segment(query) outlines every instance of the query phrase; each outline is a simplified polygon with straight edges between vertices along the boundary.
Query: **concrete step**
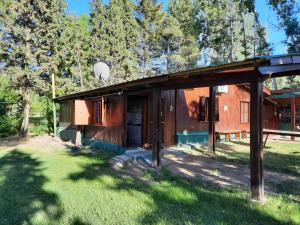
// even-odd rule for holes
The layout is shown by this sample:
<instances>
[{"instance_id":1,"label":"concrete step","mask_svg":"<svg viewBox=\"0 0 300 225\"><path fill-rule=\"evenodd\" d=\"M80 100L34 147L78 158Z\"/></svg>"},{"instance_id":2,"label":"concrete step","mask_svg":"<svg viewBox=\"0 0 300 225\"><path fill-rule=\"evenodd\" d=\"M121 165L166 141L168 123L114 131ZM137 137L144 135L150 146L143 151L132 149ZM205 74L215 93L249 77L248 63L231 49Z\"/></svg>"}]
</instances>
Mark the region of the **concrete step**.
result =
<instances>
[{"instance_id":1,"label":"concrete step","mask_svg":"<svg viewBox=\"0 0 300 225\"><path fill-rule=\"evenodd\" d=\"M118 169L123 167L125 162L126 162L132 159L132 158L126 155L119 155L117 156L116 156L111 159L110 159L109 163L113 168Z\"/></svg>"}]
</instances>

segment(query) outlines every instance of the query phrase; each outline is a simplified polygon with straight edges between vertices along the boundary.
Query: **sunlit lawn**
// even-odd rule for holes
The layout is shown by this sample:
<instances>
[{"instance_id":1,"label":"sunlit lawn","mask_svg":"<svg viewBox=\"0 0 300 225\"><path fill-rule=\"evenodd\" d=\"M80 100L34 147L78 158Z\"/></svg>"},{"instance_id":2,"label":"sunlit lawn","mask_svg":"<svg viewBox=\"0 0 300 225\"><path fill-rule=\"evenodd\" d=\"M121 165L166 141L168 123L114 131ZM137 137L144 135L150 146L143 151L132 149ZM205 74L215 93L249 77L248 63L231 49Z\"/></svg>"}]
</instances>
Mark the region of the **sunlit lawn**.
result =
<instances>
[{"instance_id":1,"label":"sunlit lawn","mask_svg":"<svg viewBox=\"0 0 300 225\"><path fill-rule=\"evenodd\" d=\"M284 141L273 140L269 139L264 149L264 168L277 172L281 172L290 174L300 176L300 142ZM218 158L224 160L228 160L237 162L245 164L249 164L249 141L245 141L239 142L225 142L217 143L217 148L216 153Z\"/></svg>"},{"instance_id":2,"label":"sunlit lawn","mask_svg":"<svg viewBox=\"0 0 300 225\"><path fill-rule=\"evenodd\" d=\"M285 194L268 194L268 201L263 205L256 204L249 201L249 193L243 190L233 189L222 189L216 188L196 182L170 176L166 171L151 176L145 175L150 181L145 183L136 178L125 175L110 168L107 161L113 156L103 152L96 155L89 152L85 152L78 154L70 154L70 149L55 149L45 151L41 149L27 149L19 148L12 151L0 151L0 224L6 225L33 224L157 224L236 224L263 225L300 224L300 209L299 202L294 201ZM299 160L297 153L294 157ZM284 164L280 166L288 166Z\"/></svg>"}]
</instances>

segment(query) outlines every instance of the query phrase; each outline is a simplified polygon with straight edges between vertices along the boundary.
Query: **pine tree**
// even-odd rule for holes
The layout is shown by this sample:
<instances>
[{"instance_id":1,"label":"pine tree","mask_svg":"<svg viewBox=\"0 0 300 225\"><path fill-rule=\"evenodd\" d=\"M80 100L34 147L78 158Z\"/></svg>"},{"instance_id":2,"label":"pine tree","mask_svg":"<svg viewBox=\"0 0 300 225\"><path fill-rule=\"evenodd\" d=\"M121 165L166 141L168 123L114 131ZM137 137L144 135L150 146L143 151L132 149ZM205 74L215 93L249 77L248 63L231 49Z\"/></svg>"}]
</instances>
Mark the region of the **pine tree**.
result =
<instances>
[{"instance_id":1,"label":"pine tree","mask_svg":"<svg viewBox=\"0 0 300 225\"><path fill-rule=\"evenodd\" d=\"M65 5L64 0L52 0L38 1L21 0L15 1L7 8L6 13L0 16L4 18L2 22L3 26L1 30L1 41L6 48L3 52L7 55L5 65L6 72L11 76L11 80L23 94L24 107L23 108L23 120L19 136L26 137L28 133L28 128L30 109L30 94L32 90L36 90L43 94L48 87L49 79L49 74L53 69L54 65L49 64L55 53L55 43L60 33L60 23L64 13ZM45 78L48 82L44 82Z\"/></svg>"},{"instance_id":2,"label":"pine tree","mask_svg":"<svg viewBox=\"0 0 300 225\"><path fill-rule=\"evenodd\" d=\"M144 77L145 76L153 75L153 71L152 64L155 58L158 58L160 55L159 49L160 35L160 27L164 18L164 14L162 11L162 4L158 4L156 0L139 0L137 6L137 20L139 24L141 37L140 35L139 50L139 64L143 71L142 73Z\"/></svg>"},{"instance_id":3,"label":"pine tree","mask_svg":"<svg viewBox=\"0 0 300 225\"><path fill-rule=\"evenodd\" d=\"M253 0L218 0L216 1L198 1L198 21L197 23L200 37L199 44L204 61L205 64L217 64L241 60L259 55L265 55L270 52L270 48L266 40L266 35L265 28L259 23L258 14L255 9Z\"/></svg>"},{"instance_id":4,"label":"pine tree","mask_svg":"<svg viewBox=\"0 0 300 225\"><path fill-rule=\"evenodd\" d=\"M134 4L129 0L111 0L108 5L102 6L100 1L99 0L91 2L91 18L92 32L91 34L94 45L101 46L99 50L103 49L100 57L95 57L109 64L111 71L110 83L118 83L134 79L136 76L138 66L136 49L138 38L138 25L134 15ZM97 14L102 14L101 16Z\"/></svg>"},{"instance_id":5,"label":"pine tree","mask_svg":"<svg viewBox=\"0 0 300 225\"><path fill-rule=\"evenodd\" d=\"M169 3L169 11L170 15L174 17L179 23L179 28L182 32L184 37L182 38L179 50L179 54L182 60L183 58L184 60L182 63L182 69L188 69L192 67L196 66L197 62L199 58L199 50L197 42L198 36L197 38L196 21L196 13L195 6L192 0L171 0Z\"/></svg>"},{"instance_id":6,"label":"pine tree","mask_svg":"<svg viewBox=\"0 0 300 225\"><path fill-rule=\"evenodd\" d=\"M179 22L174 18L170 15L166 15L164 20L161 26L161 35L160 33L161 39L161 50L162 56L165 60L166 65L164 70L167 72L174 72L180 70L183 66L185 61L182 57L180 53L180 48L182 43L183 35L182 31L181 31Z\"/></svg>"},{"instance_id":7,"label":"pine tree","mask_svg":"<svg viewBox=\"0 0 300 225\"><path fill-rule=\"evenodd\" d=\"M127 76L127 80L129 80L136 79L138 74L138 57L137 48L139 37L139 26L136 19L134 15L134 11L136 7L131 0L124 0L122 1L123 5L123 14L122 12L123 18L122 17L124 28L125 34L126 52L125 63L124 61L125 68L125 72Z\"/></svg>"},{"instance_id":8,"label":"pine tree","mask_svg":"<svg viewBox=\"0 0 300 225\"><path fill-rule=\"evenodd\" d=\"M61 37L59 45L61 46L60 50L61 54L61 61L63 65L63 70L62 74L64 74L63 78L66 76L73 81L72 86L73 90L77 90L79 85L81 91L94 87L95 81L92 71L93 64L90 59L92 52L90 39L91 39L90 33L88 25L89 18L86 14L82 14L82 15L78 17L74 15L68 15L64 22L64 28ZM63 79L58 82L62 82L66 80ZM68 43L67 45L64 43Z\"/></svg>"},{"instance_id":9,"label":"pine tree","mask_svg":"<svg viewBox=\"0 0 300 225\"><path fill-rule=\"evenodd\" d=\"M90 5L90 16L91 38L91 47L93 51L93 55L90 57L94 57L95 63L97 60L100 61L106 62L107 58L109 54L107 39L107 34L108 36L107 30L110 24L111 23L107 20L106 13L106 9L103 4L101 0L91 0Z\"/></svg>"}]
</instances>

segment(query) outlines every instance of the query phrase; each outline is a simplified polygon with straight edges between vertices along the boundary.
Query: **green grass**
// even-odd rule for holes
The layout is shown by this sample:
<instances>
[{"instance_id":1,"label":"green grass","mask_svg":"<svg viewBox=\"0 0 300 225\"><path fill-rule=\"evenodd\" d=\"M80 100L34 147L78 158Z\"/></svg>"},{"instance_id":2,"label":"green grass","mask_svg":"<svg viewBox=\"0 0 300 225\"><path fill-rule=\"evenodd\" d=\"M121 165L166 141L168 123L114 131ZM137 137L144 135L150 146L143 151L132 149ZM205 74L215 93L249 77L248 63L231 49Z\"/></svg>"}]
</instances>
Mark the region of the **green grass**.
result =
<instances>
[{"instance_id":1,"label":"green grass","mask_svg":"<svg viewBox=\"0 0 300 225\"><path fill-rule=\"evenodd\" d=\"M264 150L264 168L270 170L277 172L285 173L293 175L300 177L300 142L282 141L278 141L268 140L267 144ZM250 151L249 142L243 142L227 142L217 143L216 147L216 154L218 159L233 161L245 164L249 164Z\"/></svg>"},{"instance_id":2,"label":"green grass","mask_svg":"<svg viewBox=\"0 0 300 225\"><path fill-rule=\"evenodd\" d=\"M235 224L244 225L267 225L300 224L300 204L290 199L288 195L268 194L268 201L263 205L252 203L249 199L249 193L243 190L235 189L220 189L192 181L172 176L166 171L155 173L148 172L147 176L150 181L145 183L138 178L125 175L112 169L108 165L108 161L113 155L103 152L96 154L86 151L71 155L70 149L46 149L42 148L36 149L30 149L18 148L12 151L0 151L0 224L7 225L36 224L40 225L47 224L154 224L210 224L231 225Z\"/></svg>"}]
</instances>

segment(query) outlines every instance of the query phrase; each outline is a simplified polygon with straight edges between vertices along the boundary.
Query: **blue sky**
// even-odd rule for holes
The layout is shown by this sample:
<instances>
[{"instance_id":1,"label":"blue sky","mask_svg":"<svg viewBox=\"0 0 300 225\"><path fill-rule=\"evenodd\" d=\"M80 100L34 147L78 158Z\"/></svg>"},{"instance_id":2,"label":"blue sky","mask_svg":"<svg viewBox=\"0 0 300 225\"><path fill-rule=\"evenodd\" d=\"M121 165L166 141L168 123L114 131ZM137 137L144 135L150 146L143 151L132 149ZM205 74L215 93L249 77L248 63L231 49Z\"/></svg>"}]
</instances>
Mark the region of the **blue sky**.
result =
<instances>
[{"instance_id":1,"label":"blue sky","mask_svg":"<svg viewBox=\"0 0 300 225\"><path fill-rule=\"evenodd\" d=\"M275 26L272 24L276 24L277 22L276 14L267 6L266 1L267 0L256 0L256 10L258 11L261 23L266 27L267 27L267 37L268 39L271 43L274 50L273 54L281 54L285 53L286 49L286 46L281 42L285 39L285 35L283 31L279 30L277 30ZM88 14L89 12L89 0L67 0L67 1L69 8L69 12L75 13L77 15L84 13ZM166 7L168 2L167 0L160 0L164 5ZM298 3L300 3L300 0L297 0ZM107 1L109 0L103 0L105 1L103 2Z\"/></svg>"}]
</instances>

